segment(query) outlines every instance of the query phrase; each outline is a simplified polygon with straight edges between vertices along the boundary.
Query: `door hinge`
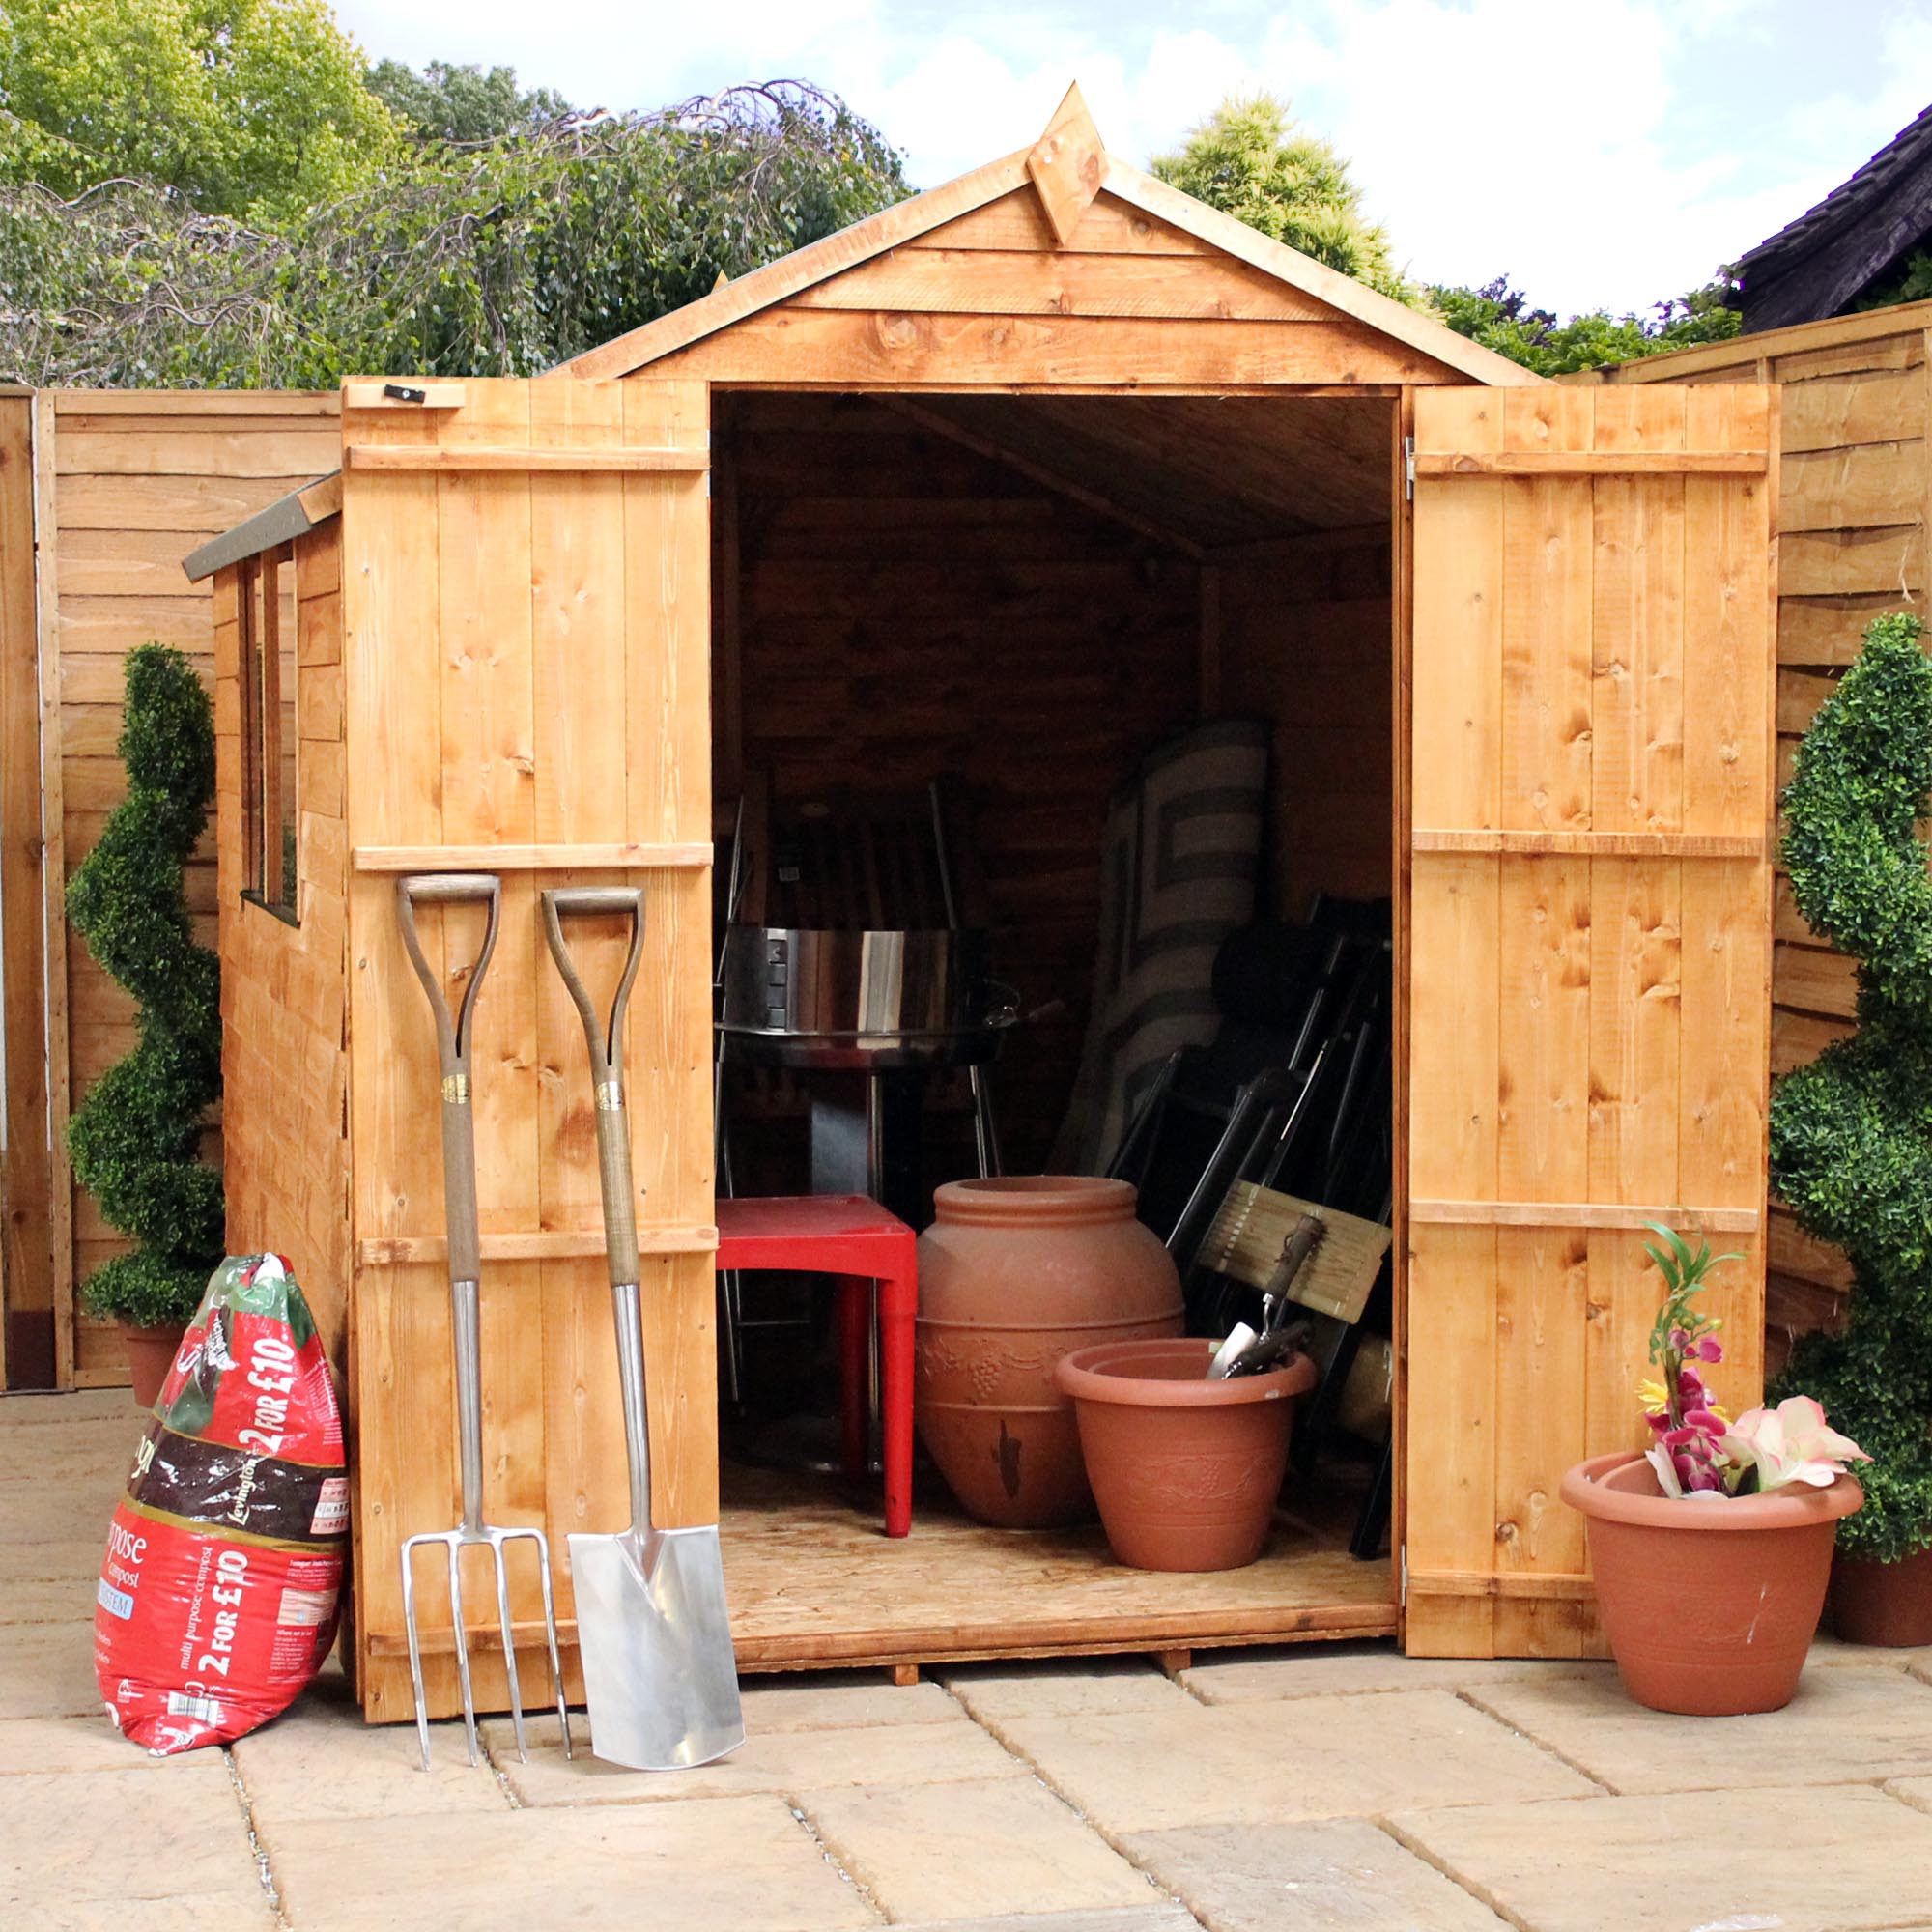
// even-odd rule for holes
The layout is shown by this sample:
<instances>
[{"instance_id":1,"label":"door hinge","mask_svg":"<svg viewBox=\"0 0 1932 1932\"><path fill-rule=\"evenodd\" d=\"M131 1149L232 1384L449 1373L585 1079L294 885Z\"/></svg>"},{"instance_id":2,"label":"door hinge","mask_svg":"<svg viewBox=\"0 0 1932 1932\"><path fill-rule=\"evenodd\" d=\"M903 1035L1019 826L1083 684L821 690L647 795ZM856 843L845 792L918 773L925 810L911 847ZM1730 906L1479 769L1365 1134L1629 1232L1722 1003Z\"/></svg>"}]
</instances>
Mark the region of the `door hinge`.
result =
<instances>
[{"instance_id":1,"label":"door hinge","mask_svg":"<svg viewBox=\"0 0 1932 1932\"><path fill-rule=\"evenodd\" d=\"M1412 501L1414 497L1416 474L1415 441L1413 436L1406 436L1403 440L1403 447L1405 473L1405 491L1406 500Z\"/></svg>"},{"instance_id":2,"label":"door hinge","mask_svg":"<svg viewBox=\"0 0 1932 1932\"><path fill-rule=\"evenodd\" d=\"M1400 1549L1399 1574L1399 1604L1406 1609L1408 1592L1408 1561L1406 1543Z\"/></svg>"}]
</instances>

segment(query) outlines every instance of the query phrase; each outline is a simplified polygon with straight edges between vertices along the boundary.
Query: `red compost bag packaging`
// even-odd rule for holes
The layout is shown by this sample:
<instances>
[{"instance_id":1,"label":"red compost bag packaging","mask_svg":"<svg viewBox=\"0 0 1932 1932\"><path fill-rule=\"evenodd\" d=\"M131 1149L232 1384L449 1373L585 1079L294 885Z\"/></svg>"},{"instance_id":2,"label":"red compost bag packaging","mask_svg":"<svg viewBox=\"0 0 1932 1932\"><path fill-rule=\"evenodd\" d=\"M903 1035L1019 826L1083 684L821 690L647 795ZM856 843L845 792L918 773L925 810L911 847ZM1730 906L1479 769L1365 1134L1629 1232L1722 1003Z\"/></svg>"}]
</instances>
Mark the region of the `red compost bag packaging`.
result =
<instances>
[{"instance_id":1,"label":"red compost bag packaging","mask_svg":"<svg viewBox=\"0 0 1932 1932\"><path fill-rule=\"evenodd\" d=\"M318 1670L334 1637L348 1527L348 1487L341 1418L328 1365L299 1287L279 1256L230 1257L215 1271L167 1377L110 1529L97 1595L95 1667L109 1715L128 1737L160 1755L234 1740L284 1711Z\"/></svg>"}]
</instances>

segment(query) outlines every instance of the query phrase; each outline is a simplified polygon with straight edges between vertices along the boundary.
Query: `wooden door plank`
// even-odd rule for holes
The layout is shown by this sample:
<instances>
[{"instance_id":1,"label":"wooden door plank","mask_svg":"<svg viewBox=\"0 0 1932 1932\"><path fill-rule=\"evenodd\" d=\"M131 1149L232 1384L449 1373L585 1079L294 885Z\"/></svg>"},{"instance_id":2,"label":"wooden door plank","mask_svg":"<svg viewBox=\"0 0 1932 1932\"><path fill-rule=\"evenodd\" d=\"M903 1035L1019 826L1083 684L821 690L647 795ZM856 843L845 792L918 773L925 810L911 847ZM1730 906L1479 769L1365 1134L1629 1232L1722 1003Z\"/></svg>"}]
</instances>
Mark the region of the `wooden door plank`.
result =
<instances>
[{"instance_id":1,"label":"wooden door plank","mask_svg":"<svg viewBox=\"0 0 1932 1932\"><path fill-rule=\"evenodd\" d=\"M1511 480L1504 485L1501 779L1502 824L1539 830L1590 829L1592 791L1592 550L1591 493L1571 479ZM1504 400L1505 440L1509 449L1531 452L1565 451L1589 446L1595 396L1588 388L1512 390Z\"/></svg>"},{"instance_id":2,"label":"wooden door plank","mask_svg":"<svg viewBox=\"0 0 1932 1932\"><path fill-rule=\"evenodd\" d=\"M1490 481L1450 492L1422 490L1414 507L1415 584L1413 676L1413 714L1430 724L1413 735L1412 814L1414 825L1469 829L1500 826L1501 654L1503 484ZM1430 440L1502 446L1503 397L1486 389L1426 390L1415 397L1418 446Z\"/></svg>"}]
</instances>

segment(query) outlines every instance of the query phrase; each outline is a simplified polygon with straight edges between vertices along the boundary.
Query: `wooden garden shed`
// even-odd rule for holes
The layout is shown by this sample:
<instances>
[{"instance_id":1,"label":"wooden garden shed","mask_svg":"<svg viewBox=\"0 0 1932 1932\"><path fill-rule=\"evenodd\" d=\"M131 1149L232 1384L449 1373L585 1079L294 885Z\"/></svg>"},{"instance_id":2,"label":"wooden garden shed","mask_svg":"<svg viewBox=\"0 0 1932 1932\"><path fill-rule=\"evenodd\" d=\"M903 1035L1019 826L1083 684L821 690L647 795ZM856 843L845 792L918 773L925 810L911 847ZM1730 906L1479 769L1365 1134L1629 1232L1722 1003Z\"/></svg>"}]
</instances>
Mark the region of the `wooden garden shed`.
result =
<instances>
[{"instance_id":1,"label":"wooden garden shed","mask_svg":"<svg viewBox=\"0 0 1932 1932\"><path fill-rule=\"evenodd\" d=\"M1037 143L777 263L539 380L346 384L340 472L261 513L189 560L215 583L230 1244L290 1250L349 1378L356 1457L355 1668L372 1719L409 1711L395 1554L402 1535L455 1520L449 1358L431 1032L392 912L398 871L484 867L504 877L504 934L478 1019L486 1426L492 1520L611 1527L626 1506L582 1034L538 939L536 892L556 880L643 882L651 938L630 1032L659 1521L705 1522L720 1505L712 1254L711 867L715 806L758 767L777 792L960 770L980 789L980 862L996 925L1051 991L1093 952L1102 808L1149 739L1195 716L1260 715L1273 725L1272 896L1285 909L1319 889L1395 901L1398 1557L1358 1564L1312 1521L1246 1572L1169 1577L1110 1565L1096 1537L1021 1538L925 1520L893 1544L854 1510L778 1508L755 1485L726 1494L724 1525L740 1662L747 1668L1188 1647L1401 1631L1419 1653L1577 1653L1594 1645L1580 1524L1555 1501L1566 1464L1634 1436L1632 1398L1654 1303L1634 1231L1650 1216L1698 1223L1747 1256L1728 1273L1729 1393L1747 1398L1759 1377L1771 915L1774 401L1762 385L1588 389L1549 384L1109 156L1075 91ZM1006 1072L1016 1164L1038 1164L1077 1036L1069 1022ZM455 1705L445 1629L431 1696Z\"/></svg>"}]
</instances>

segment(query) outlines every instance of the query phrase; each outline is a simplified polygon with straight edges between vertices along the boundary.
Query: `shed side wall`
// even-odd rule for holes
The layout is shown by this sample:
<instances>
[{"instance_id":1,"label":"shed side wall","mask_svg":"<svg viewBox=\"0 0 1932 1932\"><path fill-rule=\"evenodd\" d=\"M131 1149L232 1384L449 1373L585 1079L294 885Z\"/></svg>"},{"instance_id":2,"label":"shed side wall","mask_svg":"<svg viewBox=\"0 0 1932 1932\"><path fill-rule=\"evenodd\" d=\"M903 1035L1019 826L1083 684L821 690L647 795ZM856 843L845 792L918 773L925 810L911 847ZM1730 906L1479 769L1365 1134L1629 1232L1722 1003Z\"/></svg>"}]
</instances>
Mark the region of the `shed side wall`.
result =
<instances>
[{"instance_id":1,"label":"shed side wall","mask_svg":"<svg viewBox=\"0 0 1932 1932\"><path fill-rule=\"evenodd\" d=\"M347 1120L347 848L345 824L339 524L330 523L296 547L297 872L298 925L243 899L240 651L236 566L219 572L214 592L218 804L218 923L223 972L223 1057L227 1248L233 1254L273 1249L290 1259L338 1373L345 1369L350 1260Z\"/></svg>"},{"instance_id":2,"label":"shed side wall","mask_svg":"<svg viewBox=\"0 0 1932 1932\"><path fill-rule=\"evenodd\" d=\"M188 584L180 566L186 552L334 466L340 453L332 393L46 392L41 398L51 434L40 455L52 500L42 554L53 576L43 605L43 728L57 765L62 810L47 832L48 902L58 907L67 876L97 841L106 814L125 791L125 775L114 749L120 726L126 654L151 639L181 648L211 683L214 672L211 583ZM133 1002L98 968L76 937L68 939L64 973L50 992L50 1032L57 1060L53 1130L55 1205L54 1298L58 1317L71 1335L71 1381L82 1387L126 1381L118 1327L94 1321L74 1307L74 1288L90 1269L127 1246L71 1179L62 1147L67 1105L135 1043ZM215 867L212 829L201 859L188 869L188 899L204 943L216 944ZM212 1123L205 1156L220 1160L219 1138Z\"/></svg>"},{"instance_id":3,"label":"shed side wall","mask_svg":"<svg viewBox=\"0 0 1932 1932\"><path fill-rule=\"evenodd\" d=\"M1777 717L1779 783L1789 781L1797 743L1843 667L1857 655L1864 626L1878 613L1904 609L1927 614L1927 497L1932 488L1928 417L1932 415L1932 372L1925 354L1932 305L1739 339L1737 360L1718 364L1703 351L1699 367L1678 379L1702 384L1773 380L1782 384ZM1822 942L1798 915L1781 866L1777 878L1773 1071L1787 1072L1849 1030L1856 997L1852 962ZM1841 1253L1803 1235L1788 1212L1776 1207L1770 1219L1767 1318L1769 1362L1775 1369L1797 1335L1834 1320L1850 1274ZM1642 383L1671 374L1675 356L1611 371L1619 383Z\"/></svg>"}]
</instances>

